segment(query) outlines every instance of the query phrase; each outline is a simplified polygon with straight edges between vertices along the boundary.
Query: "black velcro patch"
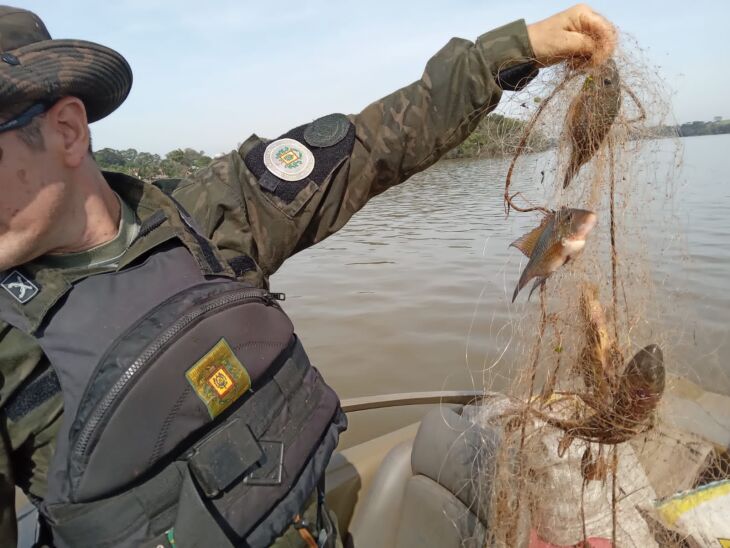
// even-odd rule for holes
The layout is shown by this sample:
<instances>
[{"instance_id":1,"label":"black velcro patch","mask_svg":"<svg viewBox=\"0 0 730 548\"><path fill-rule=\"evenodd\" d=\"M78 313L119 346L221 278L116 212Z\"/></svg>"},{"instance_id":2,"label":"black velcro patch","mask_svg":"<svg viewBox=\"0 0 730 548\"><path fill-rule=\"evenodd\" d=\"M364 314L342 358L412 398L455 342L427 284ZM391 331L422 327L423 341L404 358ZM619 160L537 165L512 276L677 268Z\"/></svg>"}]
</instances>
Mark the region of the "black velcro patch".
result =
<instances>
[{"instance_id":1,"label":"black velcro patch","mask_svg":"<svg viewBox=\"0 0 730 548\"><path fill-rule=\"evenodd\" d=\"M277 177L266 169L263 158L264 152L270 141L260 143L249 151L244 158L245 163L249 170L260 180L267 175L261 186L264 191L274 195L286 203L291 203L299 193L303 189L312 181L319 186L335 166L344 158L350 155L354 144L355 136L355 126L351 123L349 129L344 138L333 146L321 148L313 147L309 149L315 157L315 164L312 173L305 179L298 181L286 181ZM276 139L290 138L304 144L304 132L308 124L293 129Z\"/></svg>"},{"instance_id":2,"label":"black velcro patch","mask_svg":"<svg viewBox=\"0 0 730 548\"><path fill-rule=\"evenodd\" d=\"M11 398L4 407L6 416L11 420L15 422L38 407L56 394L60 392L61 388L59 380L54 370L50 368L40 375L20 388Z\"/></svg>"},{"instance_id":3,"label":"black velcro patch","mask_svg":"<svg viewBox=\"0 0 730 548\"><path fill-rule=\"evenodd\" d=\"M235 257L228 261L229 266L231 267L237 277L242 276L246 272L253 270L256 270L256 265L253 259L246 255L241 255Z\"/></svg>"}]
</instances>

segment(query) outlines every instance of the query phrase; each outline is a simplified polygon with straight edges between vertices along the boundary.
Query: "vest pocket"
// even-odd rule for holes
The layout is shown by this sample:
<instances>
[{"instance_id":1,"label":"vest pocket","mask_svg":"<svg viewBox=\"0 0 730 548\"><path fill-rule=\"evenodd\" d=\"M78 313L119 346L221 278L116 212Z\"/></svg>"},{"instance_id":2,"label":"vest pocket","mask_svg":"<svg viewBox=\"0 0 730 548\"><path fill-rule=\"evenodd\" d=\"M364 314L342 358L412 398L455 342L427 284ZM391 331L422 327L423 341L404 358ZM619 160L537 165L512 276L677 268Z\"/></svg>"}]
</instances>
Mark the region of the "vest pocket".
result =
<instances>
[{"instance_id":1,"label":"vest pocket","mask_svg":"<svg viewBox=\"0 0 730 548\"><path fill-rule=\"evenodd\" d=\"M286 360L285 349L293 344L292 324L266 291L232 282L202 286L156 308L115 343L100 364L84 394L73 428L68 463L71 501L83 502L110 494L148 474L161 459L177 454L192 442L191 436L197 435L212 422L219 422L233 409L247 400L271 369L275 370Z\"/></svg>"},{"instance_id":2,"label":"vest pocket","mask_svg":"<svg viewBox=\"0 0 730 548\"><path fill-rule=\"evenodd\" d=\"M43 510L54 530L54 537L59 547L114 547L167 545L162 540L173 538L179 548L202 546L233 546L243 542L252 546L267 546L283 532L301 510L322 476L347 422L334 392L326 386L318 372L309 365L298 341L286 364L264 386L204 438L154 475L116 495L91 502L47 505Z\"/></svg>"}]
</instances>

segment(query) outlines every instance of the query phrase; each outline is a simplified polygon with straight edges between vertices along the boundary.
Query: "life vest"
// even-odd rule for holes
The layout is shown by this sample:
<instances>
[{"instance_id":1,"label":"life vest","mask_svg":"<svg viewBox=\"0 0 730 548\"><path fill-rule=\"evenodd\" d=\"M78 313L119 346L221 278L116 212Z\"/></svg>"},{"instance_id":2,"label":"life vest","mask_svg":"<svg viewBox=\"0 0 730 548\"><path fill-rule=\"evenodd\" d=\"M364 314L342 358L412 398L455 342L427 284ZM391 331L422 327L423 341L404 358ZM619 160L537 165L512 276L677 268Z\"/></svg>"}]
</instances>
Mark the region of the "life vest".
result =
<instances>
[{"instance_id":1,"label":"life vest","mask_svg":"<svg viewBox=\"0 0 730 548\"><path fill-rule=\"evenodd\" d=\"M225 276L207 275L182 241L173 237L122 270L88 277L76 282L49 313L38 329L30 330L16 307L0 306L0 318L34 336L48 358L60 382L64 405L64 417L48 479L48 493L40 509L53 530L54 543L60 547L153 546L267 546L291 524L315 490L347 421L336 396L310 362L275 294ZM203 256L217 261L218 251L198 232L184 210L179 212L203 249Z\"/></svg>"}]
</instances>

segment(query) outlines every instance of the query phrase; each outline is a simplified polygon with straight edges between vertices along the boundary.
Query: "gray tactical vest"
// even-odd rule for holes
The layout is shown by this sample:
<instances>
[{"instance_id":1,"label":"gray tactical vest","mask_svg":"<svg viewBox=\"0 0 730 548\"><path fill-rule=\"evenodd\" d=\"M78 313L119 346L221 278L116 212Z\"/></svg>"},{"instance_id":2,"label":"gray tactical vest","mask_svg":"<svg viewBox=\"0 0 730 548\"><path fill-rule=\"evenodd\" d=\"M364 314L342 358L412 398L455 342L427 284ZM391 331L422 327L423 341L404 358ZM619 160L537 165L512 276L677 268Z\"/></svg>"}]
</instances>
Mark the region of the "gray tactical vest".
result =
<instances>
[{"instance_id":1,"label":"gray tactical vest","mask_svg":"<svg viewBox=\"0 0 730 548\"><path fill-rule=\"evenodd\" d=\"M275 295L228 277L205 275L188 248L177 238L165 242L122 270L88 277L74 284L37 330L30 330L20 308L0 304L0 318L35 337L48 358L60 382L64 403L64 419L48 479L48 493L41 510L53 529L54 543L61 547L161 546L180 547L268 546L302 510L318 484L346 422L337 397L311 365ZM216 249L196 231L191 219L181 210L182 217L213 265L221 258Z\"/></svg>"}]
</instances>

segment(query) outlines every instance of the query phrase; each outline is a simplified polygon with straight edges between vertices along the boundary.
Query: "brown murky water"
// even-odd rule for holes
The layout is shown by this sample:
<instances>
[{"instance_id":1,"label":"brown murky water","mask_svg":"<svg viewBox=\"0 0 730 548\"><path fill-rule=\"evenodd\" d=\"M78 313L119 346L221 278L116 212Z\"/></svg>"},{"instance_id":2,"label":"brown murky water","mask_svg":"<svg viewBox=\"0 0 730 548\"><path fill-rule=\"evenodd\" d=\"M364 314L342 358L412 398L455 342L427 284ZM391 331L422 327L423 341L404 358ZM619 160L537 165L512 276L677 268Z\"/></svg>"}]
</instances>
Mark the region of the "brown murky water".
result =
<instances>
[{"instance_id":1,"label":"brown murky water","mask_svg":"<svg viewBox=\"0 0 730 548\"><path fill-rule=\"evenodd\" d=\"M290 313L312 359L343 398L386 393L444 389L503 388L516 370L509 357L515 345L513 326L529 307L538 307L537 298L525 305L524 296L513 306L509 303L520 269L521 254L507 246L535 221L528 215L514 215L506 222L502 206L503 181L508 163L504 160L445 161L371 201L340 233L289 260L272 279L272 289L287 293L286 309ZM649 204L635 222L635 229L648 250L650 271L659 298L671 297L671 306L651 327L656 333L672 332L671 368L714 390L730 393L730 296L730 135L681 139L684 150L682 169L672 172L676 142L654 142L655 156L642 168L658 180L672 175L678 182L664 189L674 194L670 206L662 199ZM354 414L345 446L416 420L424 409L397 409ZM541 163L550 166L551 152L533 157L527 162L536 193L540 190L539 174ZM667 207L671 208L671 230L655 219L666 219ZM547 174L544 185L552 184L553 175Z\"/></svg>"}]
</instances>

